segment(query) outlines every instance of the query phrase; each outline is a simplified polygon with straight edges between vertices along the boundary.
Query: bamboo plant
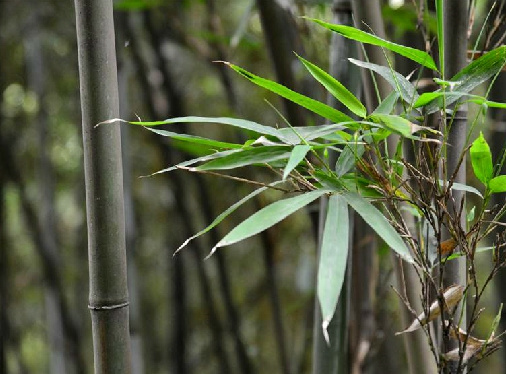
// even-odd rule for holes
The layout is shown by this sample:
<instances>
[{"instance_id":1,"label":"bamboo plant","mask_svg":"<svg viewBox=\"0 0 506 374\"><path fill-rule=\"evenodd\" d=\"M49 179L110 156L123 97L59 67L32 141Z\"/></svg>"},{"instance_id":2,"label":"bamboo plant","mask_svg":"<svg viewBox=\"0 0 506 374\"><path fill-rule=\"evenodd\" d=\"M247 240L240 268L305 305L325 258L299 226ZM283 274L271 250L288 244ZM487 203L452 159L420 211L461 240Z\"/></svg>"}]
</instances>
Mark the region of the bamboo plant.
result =
<instances>
[{"instance_id":1,"label":"bamboo plant","mask_svg":"<svg viewBox=\"0 0 506 374\"><path fill-rule=\"evenodd\" d=\"M219 175L259 187L222 213L207 227L186 240L176 252L193 240L211 230L247 201L269 189L281 191L284 197L258 211L236 226L211 249L209 256L222 248L242 241L271 227L293 213L326 196L328 205L322 238L316 292L320 305L323 334L329 342L327 328L334 315L344 280L348 251L349 210L354 210L403 261L412 265L421 284L422 310L416 310L402 288L395 291L412 316L412 322L400 335L422 329L439 373L462 373L498 349L500 342L495 334L500 310L486 337L474 337L476 323L481 314L480 303L484 290L505 262L502 254L506 239L502 234L496 234L501 216L506 212L506 206L489 207L494 194L506 191L506 175L499 175L506 156L493 160L487 141L481 132L476 138L473 131L489 107L506 109L506 104L488 100L487 95L475 95L472 90L486 81L494 81L506 63L506 46L499 47L472 61L450 77L444 74L444 59L438 65L428 52L393 43L361 29L307 18L311 22L352 40L398 54L417 63L420 71L427 69L433 74L437 90L420 94L417 90L418 79L404 76L393 69L391 61L385 66L350 58L349 63L380 75L392 87L392 92L371 110L336 79L308 60L299 56L300 62L317 81L346 108L346 113L257 75L229 62L224 63L244 78L324 118L329 124L309 126L294 126L286 120L286 127L275 127L237 118L180 117L154 122L131 122L159 135L192 145L205 155L168 167L154 174L184 170L188 172ZM245 132L250 137L245 143L234 143L160 129L156 126L177 123L224 124ZM457 113L468 105L477 105L478 109L458 150L450 144L451 129L460 120ZM224 172L247 166L263 167L272 174L272 182L246 180ZM480 185L475 187L466 184L457 174L466 156L470 157L473 171ZM465 279L455 277L452 284L444 284L445 275L461 258L469 264ZM483 251L493 268L484 275L474 259ZM480 202L467 213L461 196L471 194ZM445 55L443 39L443 17L437 17L442 60ZM412 160L402 153L404 143L411 143L416 151ZM409 227L404 219L406 210L415 219L415 228ZM440 127L434 128L428 118L439 113ZM469 315L463 319L462 301L467 300ZM439 345L435 330L441 331L445 344ZM331 150L340 154L334 164L329 156ZM487 247L481 246L488 238L493 244ZM394 136L399 139L397 143L387 141ZM113 119L102 123L117 122Z\"/></svg>"}]
</instances>

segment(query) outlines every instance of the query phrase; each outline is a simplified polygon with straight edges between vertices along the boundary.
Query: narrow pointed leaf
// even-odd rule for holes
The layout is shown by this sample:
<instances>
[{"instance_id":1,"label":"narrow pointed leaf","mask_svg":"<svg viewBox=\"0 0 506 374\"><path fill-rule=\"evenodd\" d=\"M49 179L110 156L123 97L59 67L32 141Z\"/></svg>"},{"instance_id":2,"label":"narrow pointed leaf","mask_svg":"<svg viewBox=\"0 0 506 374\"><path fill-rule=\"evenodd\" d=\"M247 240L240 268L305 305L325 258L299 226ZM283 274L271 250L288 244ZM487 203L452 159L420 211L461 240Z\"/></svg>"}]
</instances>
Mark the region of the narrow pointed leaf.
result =
<instances>
[{"instance_id":1,"label":"narrow pointed leaf","mask_svg":"<svg viewBox=\"0 0 506 374\"><path fill-rule=\"evenodd\" d=\"M393 111L398 100L400 96L398 92L396 91L392 91L378 106L374 111L372 114L391 114Z\"/></svg>"},{"instance_id":2,"label":"narrow pointed leaf","mask_svg":"<svg viewBox=\"0 0 506 374\"><path fill-rule=\"evenodd\" d=\"M434 130L430 128L417 125L402 117L396 115L378 114L372 114L369 118L375 123L386 129L408 138L409 138L415 133L424 130L428 131L433 132Z\"/></svg>"},{"instance_id":3,"label":"narrow pointed leaf","mask_svg":"<svg viewBox=\"0 0 506 374\"><path fill-rule=\"evenodd\" d=\"M192 135L175 133L169 131L146 127L150 131L162 136L169 137L176 140L182 141L214 148L219 149L235 149L242 148L242 145L233 143L223 142L197 136Z\"/></svg>"},{"instance_id":4,"label":"narrow pointed leaf","mask_svg":"<svg viewBox=\"0 0 506 374\"><path fill-rule=\"evenodd\" d=\"M484 55L472 62L453 77L450 81L457 82L452 89L453 91L469 93L477 87L500 72L506 64L506 46L502 46L484 54ZM439 105L436 101L427 106L428 113L432 113L439 110ZM458 97L449 97L446 101L445 105L449 105L458 100Z\"/></svg>"},{"instance_id":5,"label":"narrow pointed leaf","mask_svg":"<svg viewBox=\"0 0 506 374\"><path fill-rule=\"evenodd\" d=\"M470 149L470 153L473 170L477 178L485 185L487 185L493 175L493 170L492 155L488 144L484 137L481 131L479 136L473 143Z\"/></svg>"},{"instance_id":6,"label":"narrow pointed leaf","mask_svg":"<svg viewBox=\"0 0 506 374\"><path fill-rule=\"evenodd\" d=\"M237 226L224 237L212 250L210 256L217 248L230 245L241 241L259 233L269 228L305 206L309 204L330 191L321 189L313 191L289 198L278 201L267 206L255 213Z\"/></svg>"},{"instance_id":7,"label":"narrow pointed leaf","mask_svg":"<svg viewBox=\"0 0 506 374\"><path fill-rule=\"evenodd\" d=\"M208 123L223 124L255 132L256 133L264 135L269 135L280 138L277 129L259 124L255 122L246 120L226 117L208 117L188 116L186 117L177 117L168 119L161 121L149 122L129 121L130 124L143 126L147 127L170 124L181 123Z\"/></svg>"},{"instance_id":8,"label":"narrow pointed leaf","mask_svg":"<svg viewBox=\"0 0 506 374\"><path fill-rule=\"evenodd\" d=\"M349 172L355 165L358 159L360 159L365 151L365 148L363 144L349 144L345 146L338 159L335 167L335 171L338 177L342 176Z\"/></svg>"},{"instance_id":9,"label":"narrow pointed leaf","mask_svg":"<svg viewBox=\"0 0 506 374\"><path fill-rule=\"evenodd\" d=\"M348 238L349 232L349 222L348 209L346 201L343 197L338 194L334 194L329 198L327 214L322 238L321 249L318 272L317 293L322 313L322 326L328 343L328 336L326 329L334 314L339 298L344 281L347 263L349 242Z\"/></svg>"},{"instance_id":10,"label":"narrow pointed leaf","mask_svg":"<svg viewBox=\"0 0 506 374\"><path fill-rule=\"evenodd\" d=\"M327 23L317 19L307 18L310 20L328 29L338 33L347 38L364 43L378 46L392 51L416 62L430 69L437 71L437 67L434 61L430 55L424 51L390 42L371 34L350 26Z\"/></svg>"},{"instance_id":11,"label":"narrow pointed leaf","mask_svg":"<svg viewBox=\"0 0 506 374\"><path fill-rule=\"evenodd\" d=\"M297 56L302 63L315 79L321 83L336 99L344 105L352 112L358 116L364 118L367 114L365 106L343 85L329 74L317 66L299 56Z\"/></svg>"},{"instance_id":12,"label":"narrow pointed leaf","mask_svg":"<svg viewBox=\"0 0 506 374\"><path fill-rule=\"evenodd\" d=\"M244 150L215 159L197 167L198 170L221 170L232 169L249 165L266 163L289 158L291 153L289 146L262 146L258 147L254 147L245 149Z\"/></svg>"},{"instance_id":13,"label":"narrow pointed leaf","mask_svg":"<svg viewBox=\"0 0 506 374\"><path fill-rule=\"evenodd\" d=\"M344 193L343 196L347 202L364 220L385 242L389 246L402 258L406 261L412 263L413 259L408 248L401 237L392 226L384 215L373 205L367 200L354 192Z\"/></svg>"},{"instance_id":14,"label":"narrow pointed leaf","mask_svg":"<svg viewBox=\"0 0 506 374\"><path fill-rule=\"evenodd\" d=\"M238 66L229 63L225 63L234 70L249 80L257 85L277 94L278 95L295 103L333 122L339 123L346 122L353 123L353 121L350 117L339 111L321 102L298 93L278 83L255 75Z\"/></svg>"},{"instance_id":15,"label":"narrow pointed leaf","mask_svg":"<svg viewBox=\"0 0 506 374\"><path fill-rule=\"evenodd\" d=\"M392 87L396 91L400 94L401 98L408 103L415 102L419 96L414 85L405 77L399 73L394 71L387 67L350 58L348 60L357 66L371 70L375 72L385 79Z\"/></svg>"},{"instance_id":16,"label":"narrow pointed leaf","mask_svg":"<svg viewBox=\"0 0 506 374\"><path fill-rule=\"evenodd\" d=\"M306 155L311 149L311 147L307 145L298 145L293 148L290 157L284 170L283 176L283 180L285 180L292 170L297 167L298 164L304 159Z\"/></svg>"},{"instance_id":17,"label":"narrow pointed leaf","mask_svg":"<svg viewBox=\"0 0 506 374\"><path fill-rule=\"evenodd\" d=\"M215 227L236 210L245 203L254 197L263 192L269 188L269 186L274 186L277 184L281 183L281 180L276 182L272 183L267 186L259 188L249 194L231 206L215 218L212 223L205 228L186 240L175 252L175 254L185 247L189 242L198 237L208 232Z\"/></svg>"},{"instance_id":18,"label":"narrow pointed leaf","mask_svg":"<svg viewBox=\"0 0 506 374\"><path fill-rule=\"evenodd\" d=\"M298 144L302 142L301 137L307 142L315 139L323 137L329 134L335 133L337 131L342 130L346 127L341 124L329 124L331 125L310 126L296 127L292 127L282 128L278 129L279 133L287 140L289 144Z\"/></svg>"},{"instance_id":19,"label":"narrow pointed leaf","mask_svg":"<svg viewBox=\"0 0 506 374\"><path fill-rule=\"evenodd\" d=\"M506 192L506 175L501 175L491 179L488 183L489 190L493 193L499 193Z\"/></svg>"}]
</instances>

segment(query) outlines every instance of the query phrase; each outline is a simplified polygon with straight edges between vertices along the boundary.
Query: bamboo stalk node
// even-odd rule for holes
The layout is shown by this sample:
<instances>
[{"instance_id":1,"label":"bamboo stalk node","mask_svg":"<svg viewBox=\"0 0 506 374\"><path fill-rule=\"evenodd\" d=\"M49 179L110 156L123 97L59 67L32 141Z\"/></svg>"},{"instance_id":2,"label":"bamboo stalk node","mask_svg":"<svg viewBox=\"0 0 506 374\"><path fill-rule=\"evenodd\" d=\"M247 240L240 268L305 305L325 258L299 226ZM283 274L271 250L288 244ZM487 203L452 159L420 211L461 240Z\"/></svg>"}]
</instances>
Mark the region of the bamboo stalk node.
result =
<instances>
[{"instance_id":1,"label":"bamboo stalk node","mask_svg":"<svg viewBox=\"0 0 506 374\"><path fill-rule=\"evenodd\" d=\"M123 303L111 305L102 305L98 306L88 305L88 308L91 310L101 311L102 310L111 310L120 309L129 306L129 302L128 301Z\"/></svg>"}]
</instances>

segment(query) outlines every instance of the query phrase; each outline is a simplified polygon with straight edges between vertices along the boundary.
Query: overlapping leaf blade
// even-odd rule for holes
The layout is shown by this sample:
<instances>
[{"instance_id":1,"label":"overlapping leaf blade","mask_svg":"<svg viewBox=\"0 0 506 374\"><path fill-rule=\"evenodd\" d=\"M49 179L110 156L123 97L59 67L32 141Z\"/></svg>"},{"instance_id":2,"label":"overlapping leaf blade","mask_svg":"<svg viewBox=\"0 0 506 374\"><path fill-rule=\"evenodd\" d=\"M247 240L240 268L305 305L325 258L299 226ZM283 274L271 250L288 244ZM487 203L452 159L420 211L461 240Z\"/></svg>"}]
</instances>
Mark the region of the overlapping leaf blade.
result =
<instances>
[{"instance_id":1,"label":"overlapping leaf blade","mask_svg":"<svg viewBox=\"0 0 506 374\"><path fill-rule=\"evenodd\" d=\"M297 56L302 63L315 79L321 83L336 99L344 105L352 112L358 116L363 118L366 117L367 113L365 106L343 85L329 74L317 66L299 56Z\"/></svg>"},{"instance_id":2,"label":"overlapping leaf blade","mask_svg":"<svg viewBox=\"0 0 506 374\"><path fill-rule=\"evenodd\" d=\"M322 325L324 336L329 344L329 338L327 332L327 328L334 314L339 298L344 281L347 263L349 242L348 238L349 232L349 224L348 207L345 199L338 194L334 194L329 198L327 214L323 233L319 263L318 273L317 292L318 298L321 308L323 320Z\"/></svg>"},{"instance_id":3,"label":"overlapping leaf blade","mask_svg":"<svg viewBox=\"0 0 506 374\"><path fill-rule=\"evenodd\" d=\"M401 74L387 67L350 58L348 60L357 66L371 70L375 72L385 79L392 87L396 91L400 94L401 98L408 103L415 102L419 96L414 85L405 77Z\"/></svg>"},{"instance_id":4,"label":"overlapping leaf blade","mask_svg":"<svg viewBox=\"0 0 506 374\"><path fill-rule=\"evenodd\" d=\"M261 209L238 225L221 240L215 246L211 251L209 256L213 254L218 248L230 245L241 241L259 233L271 227L295 212L314 201L323 195L330 192L329 190L321 189L309 192L293 197L277 201Z\"/></svg>"},{"instance_id":5,"label":"overlapping leaf blade","mask_svg":"<svg viewBox=\"0 0 506 374\"><path fill-rule=\"evenodd\" d=\"M278 83L255 75L240 67L233 64L227 63L231 68L257 85L277 94L278 95L295 103L335 123L353 123L353 121L350 117L339 111L321 102L298 93Z\"/></svg>"},{"instance_id":6,"label":"overlapping leaf blade","mask_svg":"<svg viewBox=\"0 0 506 374\"><path fill-rule=\"evenodd\" d=\"M290 157L284 170L283 176L283 180L287 178L287 177L293 169L297 167L297 166L305 157L307 153L311 150L311 146L305 145L298 145L293 148Z\"/></svg>"},{"instance_id":7,"label":"overlapping leaf blade","mask_svg":"<svg viewBox=\"0 0 506 374\"><path fill-rule=\"evenodd\" d=\"M350 192L343 194L343 196L347 202L364 220L385 242L389 246L406 261L412 263L413 259L401 236L395 230L384 215L371 203L363 197L356 193Z\"/></svg>"},{"instance_id":8,"label":"overlapping leaf blade","mask_svg":"<svg viewBox=\"0 0 506 374\"><path fill-rule=\"evenodd\" d=\"M223 157L217 158L197 167L198 170L227 170L254 164L261 164L289 158L291 154L291 149L287 146L262 146L258 147L252 147L227 155Z\"/></svg>"},{"instance_id":9,"label":"overlapping leaf blade","mask_svg":"<svg viewBox=\"0 0 506 374\"><path fill-rule=\"evenodd\" d=\"M362 43L375 45L392 51L416 62L432 70L438 70L434 61L428 53L424 51L390 42L371 34L350 26L333 24L316 19L308 18L310 20L330 30L338 33L347 38L358 41Z\"/></svg>"}]
</instances>

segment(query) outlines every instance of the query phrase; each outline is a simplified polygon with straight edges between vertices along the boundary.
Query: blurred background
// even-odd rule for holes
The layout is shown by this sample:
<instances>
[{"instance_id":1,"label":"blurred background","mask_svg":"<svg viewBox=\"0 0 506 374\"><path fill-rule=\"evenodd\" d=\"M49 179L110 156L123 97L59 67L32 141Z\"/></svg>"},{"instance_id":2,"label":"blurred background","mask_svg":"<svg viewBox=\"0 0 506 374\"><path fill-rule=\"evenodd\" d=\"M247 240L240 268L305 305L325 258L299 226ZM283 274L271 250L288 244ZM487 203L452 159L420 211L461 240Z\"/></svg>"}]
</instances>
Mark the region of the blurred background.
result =
<instances>
[{"instance_id":1,"label":"blurred background","mask_svg":"<svg viewBox=\"0 0 506 374\"><path fill-rule=\"evenodd\" d=\"M208 225L219 213L253 190L253 186L206 175L193 175L180 171L140 178L198 154L198 150L178 141L169 142L141 128L122 125L122 133L132 345L133 373L311 373L318 206L300 212L259 236L220 250L206 262L203 257L231 228L258 208L282 196L271 191L241 209L208 234L196 240L174 258L173 253L184 240ZM72 1L40 0L0 0L0 373L91 373L93 369L91 326L88 308L88 275L83 160L74 5ZM255 86L215 60L229 61L325 102L325 92L303 69L292 50L327 70L331 56L331 34L300 17L308 16L330 21L347 1L301 0L122 0L114 1L121 119L159 120L184 115L240 117L273 126L283 122L266 100L285 113L292 124L319 123L317 119ZM403 341L392 335L403 328L399 315L402 307L390 286L395 283L389 251L380 246L375 252L373 281L365 286L370 292L371 347L360 364L363 373L407 372ZM417 15L412 1L382 1L382 14L389 39L406 44L418 43ZM482 338L486 336L501 300L505 300L501 275L489 289L488 304L479 323ZM236 142L240 135L222 126L192 124L181 130ZM506 373L504 348L475 370L481 373ZM477 0L473 34L477 34L492 2ZM272 179L272 173L245 168L238 175ZM502 113L489 113L493 118L482 125L486 131L495 131L490 123L502 123ZM411 71L401 60L396 67L406 75ZM345 55L339 63L347 64Z\"/></svg>"}]
</instances>

